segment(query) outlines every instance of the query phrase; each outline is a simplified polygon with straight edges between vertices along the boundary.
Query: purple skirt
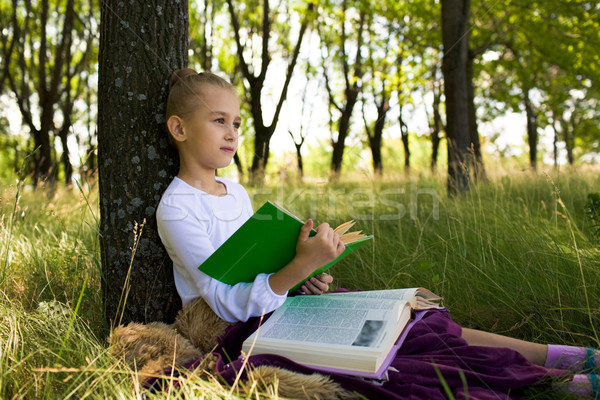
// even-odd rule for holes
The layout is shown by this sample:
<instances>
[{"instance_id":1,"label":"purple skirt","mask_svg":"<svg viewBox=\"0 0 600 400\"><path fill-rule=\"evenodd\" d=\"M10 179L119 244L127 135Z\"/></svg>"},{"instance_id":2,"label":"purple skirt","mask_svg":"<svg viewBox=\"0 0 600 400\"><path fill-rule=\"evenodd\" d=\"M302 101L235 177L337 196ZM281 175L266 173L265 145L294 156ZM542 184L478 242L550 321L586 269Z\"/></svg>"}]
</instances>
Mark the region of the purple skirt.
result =
<instances>
[{"instance_id":1,"label":"purple skirt","mask_svg":"<svg viewBox=\"0 0 600 400\"><path fill-rule=\"evenodd\" d=\"M469 346L461 336L461 327L450 319L448 311L430 310L413 326L388 370L388 379L384 381L374 381L342 375L330 375L331 378L349 390L358 392L371 399L447 399L447 388L455 398L484 399L516 399L522 397L522 389L536 385L547 385L554 379L568 377L568 371L548 369L531 363L519 353L511 349L476 346ZM217 372L229 383L233 382L242 363L238 358L242 342L258 327L258 320L254 319L244 323L238 323L227 330L216 351L222 358ZM316 372L286 358L273 355L256 355L249 357L248 363L254 366L263 365L276 366L306 374Z\"/></svg>"},{"instance_id":2,"label":"purple skirt","mask_svg":"<svg viewBox=\"0 0 600 400\"><path fill-rule=\"evenodd\" d=\"M344 375L328 374L332 379L348 390L357 392L369 399L407 399L412 400L435 399L448 399L448 390L455 399L523 399L523 389L536 385L546 386L555 379L569 379L570 372L545 368L531 363L517 352L507 348L469 346L461 336L461 327L451 320L449 312L442 310L430 310L412 327L389 369L387 380L375 381ZM229 384L233 384L244 362L239 358L243 341L258 328L259 318L254 318L246 322L235 324L228 328L213 354L217 356L216 374ZM284 357L266 354L249 356L247 363L253 366L267 365L311 375L315 370L296 363ZM167 387L163 378L148 378L145 386L151 391L160 391ZM165 371L164 376L183 376L185 371ZM188 365L186 370L192 370L202 363L202 359ZM245 379L245 370L239 377Z\"/></svg>"}]
</instances>

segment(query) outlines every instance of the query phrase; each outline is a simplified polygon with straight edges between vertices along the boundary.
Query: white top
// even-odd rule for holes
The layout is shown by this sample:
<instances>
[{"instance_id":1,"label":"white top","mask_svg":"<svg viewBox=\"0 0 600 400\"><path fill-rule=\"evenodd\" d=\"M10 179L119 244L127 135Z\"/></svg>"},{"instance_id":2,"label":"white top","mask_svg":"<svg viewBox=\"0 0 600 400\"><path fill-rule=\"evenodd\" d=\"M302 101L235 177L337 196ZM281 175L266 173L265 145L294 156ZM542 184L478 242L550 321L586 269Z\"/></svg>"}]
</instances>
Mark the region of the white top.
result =
<instances>
[{"instance_id":1,"label":"white top","mask_svg":"<svg viewBox=\"0 0 600 400\"><path fill-rule=\"evenodd\" d=\"M258 316L278 308L286 299L286 294L280 295L273 292L268 283L269 274L259 274L253 282L229 285L212 278L197 269L202 263L253 214L250 198L243 186L222 178L215 178L226 186L227 192L226 196L215 196L202 191L175 177L163 194L156 213L158 233L173 263L175 285L184 305L195 298L202 297L219 317L229 322L244 321L253 316Z\"/></svg>"}]
</instances>

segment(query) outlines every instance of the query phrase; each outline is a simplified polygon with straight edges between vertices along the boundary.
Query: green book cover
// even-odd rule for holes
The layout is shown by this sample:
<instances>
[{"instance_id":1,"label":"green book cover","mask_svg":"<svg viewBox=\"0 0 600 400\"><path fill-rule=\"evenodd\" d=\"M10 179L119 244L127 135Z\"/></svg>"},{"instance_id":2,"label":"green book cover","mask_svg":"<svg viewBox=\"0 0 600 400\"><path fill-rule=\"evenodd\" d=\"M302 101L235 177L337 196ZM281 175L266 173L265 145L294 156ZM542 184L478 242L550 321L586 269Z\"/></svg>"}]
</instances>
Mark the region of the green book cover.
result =
<instances>
[{"instance_id":1,"label":"green book cover","mask_svg":"<svg viewBox=\"0 0 600 400\"><path fill-rule=\"evenodd\" d=\"M268 201L254 213L254 214L203 263L199 266L200 270L213 278L225 283L232 285L242 282L252 282L259 273L274 273L286 265L294 258L297 240L301 227L305 223L286 210L275 203ZM317 269L311 276L318 274L325 271L373 237L370 235L351 243L346 244L344 252L333 261ZM299 282L292 290L297 288L304 282ZM313 230L311 236L317 233Z\"/></svg>"}]
</instances>

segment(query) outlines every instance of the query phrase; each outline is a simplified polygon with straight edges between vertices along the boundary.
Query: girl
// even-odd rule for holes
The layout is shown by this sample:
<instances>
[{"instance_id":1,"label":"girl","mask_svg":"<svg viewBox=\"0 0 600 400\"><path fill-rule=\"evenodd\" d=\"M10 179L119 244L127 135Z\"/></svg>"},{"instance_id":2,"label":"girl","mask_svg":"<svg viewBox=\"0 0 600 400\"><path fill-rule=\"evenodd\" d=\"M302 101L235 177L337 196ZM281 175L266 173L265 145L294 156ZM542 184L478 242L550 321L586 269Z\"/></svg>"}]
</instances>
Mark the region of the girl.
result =
<instances>
[{"instance_id":1,"label":"girl","mask_svg":"<svg viewBox=\"0 0 600 400\"><path fill-rule=\"evenodd\" d=\"M308 237L314 222L308 220L299 234L295 258L275 274L259 274L253 282L226 285L200 272L197 267L253 214L250 199L242 185L216 176L216 169L230 165L238 144L238 131L241 121L239 100L232 85L211 73L197 73L189 68L174 71L169 83L170 87L166 110L167 125L170 143L177 148L180 159L180 170L163 195L157 210L158 233L173 263L176 287L184 305L201 296L219 317L229 322L246 321L274 310L282 304L290 288L307 277L316 269L334 259L345 249L339 238L327 224L318 225L316 236ZM481 380L486 388L497 385L503 390L530 385L544 377L569 375L569 390L589 395L598 391L595 375L575 374L583 371L585 364L596 369L600 354L585 348L539 344L461 327L452 322L447 313L434 311L414 326L409 335L433 335L439 343L427 342L434 350L417 347L416 356L432 367L431 358L436 357L435 365L446 364L458 372L456 365L472 359L461 367L473 381ZM300 289L308 294L319 294L328 290L332 277L324 273L304 283ZM397 366L408 360L413 363L404 345L397 357ZM434 369L425 368L428 372L421 370L417 374L433 374L434 381L439 381ZM492 371L483 371L490 362L501 365ZM434 354L441 347L455 356ZM389 378L395 384L406 377ZM417 344L408 337L406 343Z\"/></svg>"},{"instance_id":2,"label":"girl","mask_svg":"<svg viewBox=\"0 0 600 400\"><path fill-rule=\"evenodd\" d=\"M184 305L194 298L202 297L220 317L229 322L245 321L250 317L274 310L284 302L288 290L307 277L316 269L334 259L345 249L339 237L326 223L316 227L317 234L309 239L308 235L314 224L310 219L302 228L295 258L278 272L270 275L261 274L252 282L229 286L211 278L198 270L199 265L253 214L249 195L242 186L228 180L216 177L215 171L230 164L238 144L238 131L241 121L238 99L231 85L217 76L208 73L198 74L190 69L182 69L173 74L166 112L169 139L177 148L180 159L180 171L163 195L157 211L158 232L165 247L173 262L176 287ZM310 280L301 287L304 292L316 295L327 290L332 277L324 274Z\"/></svg>"}]
</instances>

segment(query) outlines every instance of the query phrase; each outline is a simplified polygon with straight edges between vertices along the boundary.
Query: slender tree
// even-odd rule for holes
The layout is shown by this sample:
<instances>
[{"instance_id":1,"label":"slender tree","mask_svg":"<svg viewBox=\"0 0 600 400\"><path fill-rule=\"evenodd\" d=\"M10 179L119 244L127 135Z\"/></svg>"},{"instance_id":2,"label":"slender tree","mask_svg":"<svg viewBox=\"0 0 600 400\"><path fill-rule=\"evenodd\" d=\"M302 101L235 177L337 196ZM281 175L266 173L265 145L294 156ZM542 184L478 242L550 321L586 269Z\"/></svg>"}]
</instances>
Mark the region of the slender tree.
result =
<instances>
[{"instance_id":1,"label":"slender tree","mask_svg":"<svg viewBox=\"0 0 600 400\"><path fill-rule=\"evenodd\" d=\"M368 145L371 150L373 170L376 175L381 175L383 171L382 149L383 143L383 133L386 122L387 114L390 108L390 102L393 83L396 79L397 90L400 91L400 79L393 74L393 67L397 69L398 77L401 73L402 55L398 56L396 60L390 57L390 38L393 34L393 26L386 20L370 13L367 16L366 30L368 35L368 42L366 46L367 54L365 62L366 73L368 77L365 81L362 92L362 116L367 136ZM368 121L368 113L365 106L366 101L374 104L376 111L376 118L374 122Z\"/></svg>"},{"instance_id":2,"label":"slender tree","mask_svg":"<svg viewBox=\"0 0 600 400\"><path fill-rule=\"evenodd\" d=\"M290 129L288 132L293 140L296 151L297 165L300 179L304 176L304 166L302 154L302 148L309 133L306 127L310 127L312 119L314 105L314 101L308 101L307 96L310 83L310 78L313 74L312 68L311 64L307 60L305 70L306 82L303 88L302 95L302 105L300 113L300 123L298 133L296 136ZM305 122L306 114L308 119L306 126L304 122ZM309 108L307 113L306 110L307 105Z\"/></svg>"},{"instance_id":3,"label":"slender tree","mask_svg":"<svg viewBox=\"0 0 600 400\"><path fill-rule=\"evenodd\" d=\"M130 321L147 322L157 320L172 321L181 304L174 287L171 263L157 235L154 213L161 196L177 170L177 158L169 147L164 129L167 82L172 71L187 65L188 35L188 2L175 0L158 0L149 5L146 1L134 0L126 3L115 0L104 0L101 7L99 74L98 158L101 220L100 231L103 278L102 283L107 321L112 324Z\"/></svg>"},{"instance_id":4,"label":"slender tree","mask_svg":"<svg viewBox=\"0 0 600 400\"><path fill-rule=\"evenodd\" d=\"M442 90L442 85L441 80L436 78L438 69L437 65L433 72L433 78L431 81L431 87L433 96L431 117L428 119L429 123L430 135L432 147L432 151L430 165L430 170L434 173L437 167L439 147L441 139L440 134L443 130L443 126L440 109Z\"/></svg>"},{"instance_id":5,"label":"slender tree","mask_svg":"<svg viewBox=\"0 0 600 400\"><path fill-rule=\"evenodd\" d=\"M223 6L224 2L221 0L204 0L197 5L201 8L190 10L190 51L191 49L190 64L197 60L201 69L205 71L213 71L214 55L214 43L218 40L216 18L218 14L218 10Z\"/></svg>"},{"instance_id":6,"label":"slender tree","mask_svg":"<svg viewBox=\"0 0 600 400\"><path fill-rule=\"evenodd\" d=\"M35 3L30 0L25 0L21 6L17 40L15 44L13 63L8 79L24 123L28 128L33 138L35 151L34 156L35 164L33 174L34 186L40 181L56 182L57 168L54 155L55 150L53 141L55 133L66 138L70 130L72 122L70 116L75 101L82 96L81 87L77 82L89 66L93 43L94 33L80 22L79 15L85 15L89 22L93 17L94 5L91 0L87 3L68 0L64 3L44 0ZM71 167L66 140L63 143L63 163L68 176ZM58 30L58 35L52 35L52 30Z\"/></svg>"},{"instance_id":7,"label":"slender tree","mask_svg":"<svg viewBox=\"0 0 600 400\"><path fill-rule=\"evenodd\" d=\"M469 187L469 155L468 151L469 137L468 98L467 77L466 73L468 41L467 30L470 6L470 0L442 0L441 4L442 8L441 16L444 51L442 69L444 77L444 90L446 101L446 113L447 121L446 126L448 153L448 187L449 193L454 194L465 192Z\"/></svg>"},{"instance_id":8,"label":"slender tree","mask_svg":"<svg viewBox=\"0 0 600 400\"><path fill-rule=\"evenodd\" d=\"M5 90L5 83L10 71L10 60L11 60L16 41L18 40L19 31L19 25L17 17L17 0L12 0L12 8L0 7L0 26L4 27L0 31L0 94L4 94Z\"/></svg>"},{"instance_id":9,"label":"slender tree","mask_svg":"<svg viewBox=\"0 0 600 400\"><path fill-rule=\"evenodd\" d=\"M346 139L350 130L353 111L359 99L359 94L362 89L362 80L364 72L363 45L363 35L366 19L366 11L360 7L351 9L357 13L357 18L352 25L356 26L356 34L351 36L347 30L348 24L346 19L350 14L348 0L342 0L341 10L333 9L328 11L332 14L328 17L325 11L321 13L325 20L321 20L319 25L322 43L327 49L321 53L327 55L323 61L325 82L330 104L339 114L337 125L337 137L331 139L333 150L330 171L333 176L338 176L341 170ZM332 82L332 74L330 64L339 64L343 86L343 93L341 101L335 99L336 94ZM354 48L354 56L349 58L348 53L350 48Z\"/></svg>"},{"instance_id":10,"label":"slender tree","mask_svg":"<svg viewBox=\"0 0 600 400\"><path fill-rule=\"evenodd\" d=\"M265 121L262 96L266 81L268 69L272 59L270 48L271 39L274 34L273 29L273 24L269 0L262 0L262 15L259 35L261 44L260 49L260 67L254 68L252 48L245 45L242 36L254 38L252 27L243 32L237 9L232 0L227 0L237 50L239 70L244 78L255 132L254 143L254 153L251 168L251 178L261 180L269 157L270 141L275 131L284 101L285 101L305 33L313 16L313 4L309 2L305 13L301 18L299 32L296 42L292 49L289 58L284 80L271 122L267 125Z\"/></svg>"}]
</instances>

